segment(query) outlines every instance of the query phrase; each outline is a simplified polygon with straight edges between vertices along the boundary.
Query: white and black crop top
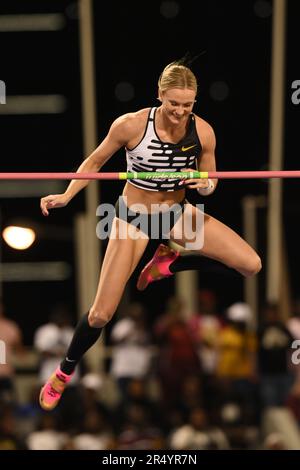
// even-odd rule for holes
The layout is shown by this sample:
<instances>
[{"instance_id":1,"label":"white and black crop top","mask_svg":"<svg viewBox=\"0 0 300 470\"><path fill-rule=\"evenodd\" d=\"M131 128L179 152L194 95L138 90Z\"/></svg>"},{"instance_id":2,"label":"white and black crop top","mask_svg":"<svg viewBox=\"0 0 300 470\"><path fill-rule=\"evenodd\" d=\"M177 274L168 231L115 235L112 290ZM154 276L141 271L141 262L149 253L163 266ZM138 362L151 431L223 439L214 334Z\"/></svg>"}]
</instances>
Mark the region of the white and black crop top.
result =
<instances>
[{"instance_id":1,"label":"white and black crop top","mask_svg":"<svg viewBox=\"0 0 300 470\"><path fill-rule=\"evenodd\" d=\"M142 139L137 146L132 149L126 149L127 167L127 172L169 172L180 171L184 168L195 168L196 158L200 155L202 148L196 129L195 116L191 114L186 134L182 140L175 144L161 141L158 136L155 129L155 113L157 108L155 107L150 110L144 135ZM183 180L175 178L171 178L165 179L156 179L147 180L133 179L127 181L132 184L136 187L152 191L173 191L182 189Z\"/></svg>"}]
</instances>

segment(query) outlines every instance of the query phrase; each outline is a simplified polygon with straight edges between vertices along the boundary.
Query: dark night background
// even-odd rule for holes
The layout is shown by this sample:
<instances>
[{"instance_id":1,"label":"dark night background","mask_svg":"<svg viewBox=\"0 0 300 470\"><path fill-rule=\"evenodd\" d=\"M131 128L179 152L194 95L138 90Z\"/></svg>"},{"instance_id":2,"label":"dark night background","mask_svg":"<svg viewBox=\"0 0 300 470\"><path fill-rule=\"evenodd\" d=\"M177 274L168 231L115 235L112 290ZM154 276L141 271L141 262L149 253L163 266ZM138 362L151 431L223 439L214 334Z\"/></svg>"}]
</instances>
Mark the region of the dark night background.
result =
<instances>
[{"instance_id":1,"label":"dark night background","mask_svg":"<svg viewBox=\"0 0 300 470\"><path fill-rule=\"evenodd\" d=\"M268 168L271 38L272 15L267 13L273 2L226 0L177 1L180 7L177 17L168 19L160 14L161 2L107 2L95 0L94 5L98 125L98 141L103 138L113 120L119 115L145 107L156 105L157 79L165 65L189 52L199 56L191 66L199 81L199 95L194 111L209 122L214 128L217 139L217 170L260 170ZM0 115L1 155L0 171L74 171L82 161L83 154L82 147L78 20L75 1L24 1L1 1L0 14L19 13L63 12L67 24L61 31L51 32L0 33L1 55L0 79L6 82L8 100L10 95L59 93L67 98L67 109L63 114L23 116ZM46 320L52 305L59 300L69 303L75 318L77 314L75 278L73 274L69 281L46 283L5 283L3 289L7 311L23 327L26 342L30 344L34 329ZM298 169L298 129L300 107L291 103L291 82L300 78L298 45L299 33L300 2L293 0L288 2L287 24L285 103L286 122L285 129L284 169ZM221 181L215 194L205 201L207 211L242 234L241 199L248 194L267 194L267 182L259 180L232 181ZM38 198L2 199L1 206L3 227L14 216L20 216L53 227L72 227L74 214L84 210L84 194L80 193L63 211L55 211L45 221L40 214ZM289 180L284 183L284 223L289 259L292 294L299 297L298 279L299 250L298 206L299 180ZM34 261L65 260L74 267L74 245L71 240L61 241L39 238L28 252L14 252L2 243L2 261ZM243 296L243 280L238 276L230 276L209 261L203 262L203 270L199 275L199 286L214 288L218 294L221 309ZM146 302L150 319L162 312L166 297L174 288L174 280L168 280L152 286L141 295L135 290L135 275L129 285L129 296ZM101 184L101 202L114 202L122 188L123 184L111 181ZM129 101L121 102L116 98L115 89L120 82L130 82L134 89L134 97ZM126 171L125 152L121 151L104 166L103 171ZM222 81L228 85L228 96L223 100L214 100L210 92L212 84ZM261 213L259 223L259 251L264 262L266 213ZM264 270L260 276L260 292L264 296ZM142 261L150 256L151 245ZM198 201L192 192L188 199Z\"/></svg>"}]
</instances>

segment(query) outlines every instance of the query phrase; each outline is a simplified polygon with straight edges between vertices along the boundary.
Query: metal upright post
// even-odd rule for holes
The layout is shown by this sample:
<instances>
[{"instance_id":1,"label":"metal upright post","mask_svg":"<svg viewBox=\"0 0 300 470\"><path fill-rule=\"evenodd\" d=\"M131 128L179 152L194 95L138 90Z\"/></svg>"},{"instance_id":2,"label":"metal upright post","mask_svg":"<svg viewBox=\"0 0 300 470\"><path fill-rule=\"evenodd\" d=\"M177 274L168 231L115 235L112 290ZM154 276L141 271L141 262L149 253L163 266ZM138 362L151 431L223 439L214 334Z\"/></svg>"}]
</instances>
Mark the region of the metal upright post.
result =
<instances>
[{"instance_id":1,"label":"metal upright post","mask_svg":"<svg viewBox=\"0 0 300 470\"><path fill-rule=\"evenodd\" d=\"M75 224L76 236L77 260L78 300L82 314L89 309L96 292L99 276L101 255L100 248L100 243L96 235L96 211L99 201L99 190L97 181L91 181L85 190L86 200L86 213L78 216ZM83 141L83 149L85 157L91 153L97 145L96 118L96 96L94 54L93 15L93 0L79 0L80 57L81 79ZM103 350L98 343L87 353L87 359L91 368L98 371L101 366L101 360Z\"/></svg>"}]
</instances>

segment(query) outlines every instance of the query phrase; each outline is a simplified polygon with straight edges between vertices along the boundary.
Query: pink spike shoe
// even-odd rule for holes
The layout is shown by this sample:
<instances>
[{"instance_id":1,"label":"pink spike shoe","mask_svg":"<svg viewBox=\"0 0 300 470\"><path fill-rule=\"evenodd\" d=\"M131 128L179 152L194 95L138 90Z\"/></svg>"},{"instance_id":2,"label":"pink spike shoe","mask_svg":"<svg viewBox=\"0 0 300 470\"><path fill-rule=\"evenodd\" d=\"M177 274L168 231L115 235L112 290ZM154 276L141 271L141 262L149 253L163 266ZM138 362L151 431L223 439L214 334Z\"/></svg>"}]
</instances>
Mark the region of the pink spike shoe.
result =
<instances>
[{"instance_id":1,"label":"pink spike shoe","mask_svg":"<svg viewBox=\"0 0 300 470\"><path fill-rule=\"evenodd\" d=\"M141 291L146 289L147 286L151 283L173 275L173 274L169 269L169 267L175 260L180 254L179 252L174 250L163 244L160 244L150 262L145 266L141 272L137 282L137 289Z\"/></svg>"},{"instance_id":2,"label":"pink spike shoe","mask_svg":"<svg viewBox=\"0 0 300 470\"><path fill-rule=\"evenodd\" d=\"M40 406L45 410L50 411L56 407L68 383L71 379L73 374L68 375L61 371L59 367L57 367L56 371L52 374L46 383L42 388L40 393L39 400Z\"/></svg>"}]
</instances>

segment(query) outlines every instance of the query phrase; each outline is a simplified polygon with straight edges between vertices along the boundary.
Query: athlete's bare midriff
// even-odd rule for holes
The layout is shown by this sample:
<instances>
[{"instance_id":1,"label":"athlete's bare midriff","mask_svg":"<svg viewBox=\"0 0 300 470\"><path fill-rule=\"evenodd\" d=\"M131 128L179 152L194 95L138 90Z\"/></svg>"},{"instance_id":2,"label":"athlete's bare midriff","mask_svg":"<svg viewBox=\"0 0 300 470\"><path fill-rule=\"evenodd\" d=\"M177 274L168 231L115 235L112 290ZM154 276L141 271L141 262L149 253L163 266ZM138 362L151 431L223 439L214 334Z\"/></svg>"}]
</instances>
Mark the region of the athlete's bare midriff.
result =
<instances>
[{"instance_id":1,"label":"athlete's bare midriff","mask_svg":"<svg viewBox=\"0 0 300 470\"><path fill-rule=\"evenodd\" d=\"M177 191L169 191L171 192L163 191L151 191L139 188L136 187L129 183L126 183L123 192L123 196L126 196L127 200L127 206L131 206L133 204L143 204L147 209L147 211L151 212L151 205L158 204L167 204L169 207L176 203L180 203L184 199L185 195L185 189Z\"/></svg>"}]
</instances>

